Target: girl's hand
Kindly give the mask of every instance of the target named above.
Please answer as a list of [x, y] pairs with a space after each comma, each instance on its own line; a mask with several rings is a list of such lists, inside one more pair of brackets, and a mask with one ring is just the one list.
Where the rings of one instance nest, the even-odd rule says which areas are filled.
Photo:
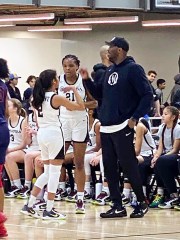
[[154, 168], [155, 165], [157, 160], [159, 157], [158, 155], [155, 155], [151, 161], [151, 166], [149, 167]]
[[40, 167], [44, 167], [44, 165], [43, 161], [42, 161], [40, 156], [39, 156], [35, 158], [36, 164]]
[[91, 159], [90, 164], [93, 166], [97, 166], [99, 164], [100, 160], [100, 158], [99, 157], [95, 157]]
[[30, 136], [34, 135], [32, 134], [37, 134], [37, 131], [30, 127], [26, 127], [26, 133]]

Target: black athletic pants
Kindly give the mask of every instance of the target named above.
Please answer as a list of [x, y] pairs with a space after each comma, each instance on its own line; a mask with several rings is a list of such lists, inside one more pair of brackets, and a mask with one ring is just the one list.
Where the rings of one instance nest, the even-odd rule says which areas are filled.
[[111, 133], [101, 133], [101, 138], [102, 150], [103, 160], [105, 175], [107, 179], [110, 192], [110, 196], [114, 204], [121, 205], [122, 201], [119, 184], [119, 174], [118, 159], [123, 172], [128, 178], [137, 197], [137, 200], [140, 202], [144, 201], [144, 195], [142, 189], [141, 177], [140, 176], [136, 157], [133, 143], [134, 135], [134, 130], [127, 127], [117, 132]]
[[164, 185], [166, 187], [169, 194], [178, 192], [177, 191], [177, 188], [175, 180], [175, 176], [176, 178], [178, 175], [178, 160], [179, 156], [176, 154], [172, 154], [168, 155], [163, 155], [159, 157], [155, 165], [155, 170], [156, 170]]

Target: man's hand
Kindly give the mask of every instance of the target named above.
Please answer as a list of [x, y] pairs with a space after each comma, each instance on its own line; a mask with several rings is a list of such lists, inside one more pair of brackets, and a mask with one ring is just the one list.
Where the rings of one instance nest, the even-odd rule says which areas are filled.
[[131, 117], [128, 121], [128, 125], [132, 130], [134, 128], [136, 124], [136, 120], [132, 118]]
[[83, 80], [89, 79], [89, 74], [86, 68], [81, 68], [79, 71], [80, 74]]

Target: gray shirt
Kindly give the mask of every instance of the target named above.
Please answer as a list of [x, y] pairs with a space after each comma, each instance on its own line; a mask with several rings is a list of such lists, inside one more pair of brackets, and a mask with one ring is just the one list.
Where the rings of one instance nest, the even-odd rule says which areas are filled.
[[[164, 145], [165, 149], [164, 150], [166, 153], [172, 150], [173, 148], [173, 144], [171, 138], [171, 136], [172, 128], [167, 128], [167, 126], [164, 132]], [[180, 139], [180, 125], [178, 124], [177, 123], [173, 131], [173, 143], [176, 139]], [[162, 133], [164, 126], [164, 124], [160, 125], [158, 133], [159, 137], [162, 138]]]

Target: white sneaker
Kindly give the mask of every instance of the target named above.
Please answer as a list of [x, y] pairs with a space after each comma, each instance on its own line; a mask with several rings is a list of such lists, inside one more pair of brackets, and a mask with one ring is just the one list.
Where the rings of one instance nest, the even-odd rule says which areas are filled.
[[85, 206], [82, 200], [80, 199], [78, 199], [75, 206], [76, 210], [76, 214], [85, 214]]
[[46, 208], [46, 202], [43, 200], [39, 200], [35, 205], [34, 203], [33, 209], [37, 211], [44, 211]]
[[17, 197], [17, 196], [19, 193], [21, 189], [16, 186], [12, 186], [10, 192], [9, 190], [7, 194], [5, 194], [6, 199], [7, 198], [13, 198]]
[[176, 204], [178, 204], [178, 198], [171, 198], [171, 199], [165, 202], [158, 205], [158, 208], [165, 209], [173, 209]]

